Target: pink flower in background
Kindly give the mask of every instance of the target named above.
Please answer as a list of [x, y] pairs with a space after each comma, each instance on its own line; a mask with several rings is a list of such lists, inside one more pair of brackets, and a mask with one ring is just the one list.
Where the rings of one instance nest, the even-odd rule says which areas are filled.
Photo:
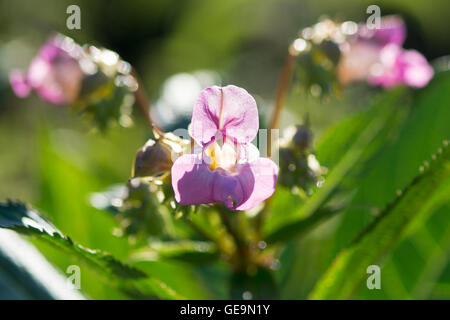
[[58, 45], [56, 39], [53, 38], [42, 46], [37, 56], [31, 62], [27, 71], [13, 70], [10, 74], [10, 82], [13, 90], [18, 97], [25, 97], [29, 95], [32, 90], [45, 100], [53, 104], [61, 105], [73, 103], [77, 98], [81, 88], [81, 82], [83, 77], [83, 73], [77, 60], [71, 56]]
[[394, 44], [391, 44], [384, 47], [380, 52], [380, 61], [373, 65], [368, 79], [369, 83], [387, 88], [394, 87], [403, 84], [413, 87], [423, 87], [429, 82], [433, 75], [433, 70], [424, 57], [418, 52], [414, 50], [405, 50]]
[[224, 203], [230, 210], [247, 210], [252, 208], [262, 201], [270, 197], [274, 193], [278, 170], [276, 165], [271, 159], [259, 157], [259, 151], [251, 142], [255, 137], [259, 129], [258, 112], [255, 100], [245, 89], [230, 85], [225, 87], [211, 87], [203, 90], [200, 94], [194, 107], [190, 130], [190, 134], [198, 145], [192, 154], [184, 155], [177, 159], [171, 169], [172, 177], [172, 184], [177, 202], [186, 205], [217, 203]]
[[371, 84], [389, 88], [404, 84], [413, 87], [422, 87], [428, 84], [434, 74], [433, 70], [424, 57], [418, 52], [414, 50], [406, 50], [401, 47], [406, 37], [406, 29], [403, 20], [396, 16], [388, 16], [382, 18], [380, 29], [368, 29], [366, 25], [360, 25], [357, 33], [341, 48], [342, 55], [337, 70], [338, 78], [341, 83], [346, 84], [356, 81], [367, 81]]
[[380, 28], [371, 29], [367, 28], [367, 24], [360, 24], [359, 27], [358, 32], [356, 35], [358, 41], [366, 41], [382, 46], [389, 44], [396, 44], [401, 46], [404, 42], [406, 38], [406, 27], [403, 20], [398, 16], [393, 15], [387, 16], [381, 18]]

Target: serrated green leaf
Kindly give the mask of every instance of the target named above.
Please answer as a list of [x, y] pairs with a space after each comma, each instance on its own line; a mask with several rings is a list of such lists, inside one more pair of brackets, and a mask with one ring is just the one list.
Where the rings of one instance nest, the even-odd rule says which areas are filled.
[[399, 241], [414, 221], [431, 210], [433, 196], [437, 194], [440, 185], [450, 178], [450, 150], [446, 142], [437, 154], [428, 169], [422, 168], [424, 172], [420, 174], [402, 191], [400, 196], [391, 203], [373, 223], [354, 240], [350, 246], [343, 250], [318, 282], [310, 297], [314, 299], [344, 299], [352, 297], [363, 281], [367, 277], [366, 268], [375, 263]]
[[24, 235], [31, 236], [58, 249], [67, 254], [79, 263], [84, 265], [92, 270], [106, 281], [115, 286], [120, 290], [135, 298], [145, 298], [158, 297], [164, 299], [177, 299], [182, 298], [165, 284], [156, 278], [152, 277], [140, 270], [121, 262], [108, 253], [98, 250], [92, 250], [84, 247], [76, 243], [56, 229], [53, 225], [40, 215], [36, 210], [32, 209], [24, 204], [17, 202], [8, 201], [7, 203], [0, 203], [0, 227], [13, 230]]

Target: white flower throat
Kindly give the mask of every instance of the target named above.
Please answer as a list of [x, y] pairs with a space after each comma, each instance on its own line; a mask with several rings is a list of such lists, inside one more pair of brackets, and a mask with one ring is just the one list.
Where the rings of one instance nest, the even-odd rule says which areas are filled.
[[210, 159], [210, 169], [213, 170], [220, 168], [230, 172], [234, 170], [236, 165], [238, 161], [238, 153], [233, 143], [225, 142], [221, 144], [217, 142], [213, 142], [206, 148], [205, 153]]

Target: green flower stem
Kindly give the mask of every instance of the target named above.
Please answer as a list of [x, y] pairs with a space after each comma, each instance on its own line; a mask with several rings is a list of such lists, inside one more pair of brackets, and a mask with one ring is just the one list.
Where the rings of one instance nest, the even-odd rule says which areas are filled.
[[225, 228], [232, 238], [235, 244], [236, 248], [234, 263], [235, 267], [237, 271], [244, 271], [249, 264], [250, 252], [250, 247], [248, 242], [239, 232], [236, 225], [237, 212], [232, 212], [227, 209], [222, 205], [218, 205], [217, 208], [221, 221]]
[[229, 251], [223, 243], [216, 237], [211, 236], [208, 232], [205, 231], [191, 219], [187, 216], [184, 220], [194, 232], [195, 232], [199, 235], [206, 240], [208, 240], [214, 243], [218, 250], [227, 257], [231, 256]]

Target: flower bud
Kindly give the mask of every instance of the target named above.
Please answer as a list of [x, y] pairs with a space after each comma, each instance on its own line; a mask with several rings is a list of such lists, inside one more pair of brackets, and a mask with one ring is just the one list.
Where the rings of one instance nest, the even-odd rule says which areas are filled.
[[190, 142], [182, 139], [170, 133], [165, 133], [158, 139], [156, 141], [151, 139], [147, 141], [143, 148], [138, 151], [135, 158], [132, 175], [133, 178], [141, 177], [162, 179], [169, 173], [174, 161], [180, 155], [186, 150]]
[[297, 146], [302, 150], [304, 150], [310, 147], [312, 140], [312, 135], [311, 131], [308, 127], [307, 125], [299, 125], [301, 126], [297, 126], [297, 130], [295, 134], [292, 139], [293, 143]]
[[141, 150], [139, 150], [136, 156], [134, 166], [133, 177], [150, 177], [159, 176], [163, 175], [168, 172], [173, 164], [171, 157], [171, 149], [167, 145], [160, 141], [157, 141], [150, 139]]

